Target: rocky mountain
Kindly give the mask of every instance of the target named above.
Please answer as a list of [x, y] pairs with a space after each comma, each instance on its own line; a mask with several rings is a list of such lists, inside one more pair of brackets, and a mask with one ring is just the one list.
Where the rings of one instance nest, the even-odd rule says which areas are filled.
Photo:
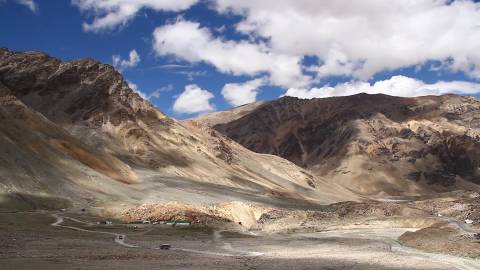
[[205, 124], [210, 127], [216, 126], [216, 125], [228, 123], [238, 119], [248, 114], [252, 111], [265, 103], [265, 102], [261, 101], [257, 101], [252, 103], [239, 106], [232, 109], [228, 111], [220, 111], [214, 112], [207, 114], [198, 116], [195, 120]]
[[72, 204], [98, 206], [109, 208], [124, 208], [132, 204], [164, 202], [176, 200], [197, 204], [233, 200], [256, 201], [267, 203], [302, 203], [311, 204], [339, 201], [345, 198], [356, 199], [355, 195], [338, 185], [333, 185], [286, 160], [275, 156], [254, 153], [205, 125], [195, 121], [180, 122], [167, 116], [133, 91], [119, 73], [111, 66], [89, 59], [62, 61], [39, 52], [12, 52], [6, 49], [0, 49], [0, 198], [2, 204], [21, 205], [28, 207], [49, 203], [54, 205]]
[[[255, 152], [271, 154], [287, 159], [319, 176], [359, 193], [371, 196], [398, 195], [416, 195], [455, 189], [477, 189], [480, 182], [480, 102], [477, 98], [452, 95], [406, 98], [383, 95], [358, 94], [358, 95], [307, 100], [291, 97], [287, 97], [255, 106], [238, 118], [232, 118], [236, 113], [223, 112], [224, 120], [218, 119], [218, 114], [211, 117], [215, 119], [213, 128]], [[208, 115], [199, 120], [209, 123]]]

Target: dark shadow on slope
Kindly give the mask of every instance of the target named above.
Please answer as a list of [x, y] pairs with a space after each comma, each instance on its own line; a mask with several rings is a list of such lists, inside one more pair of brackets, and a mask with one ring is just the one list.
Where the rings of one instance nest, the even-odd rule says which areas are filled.
[[64, 198], [58, 197], [40, 196], [26, 193], [22, 193], [14, 192], [15, 193], [0, 194], [0, 211], [25, 210], [57, 210], [71, 207], [72, 203], [68, 200]]
[[[302, 167], [318, 164], [322, 159], [327, 159], [334, 156], [340, 161], [345, 153], [345, 149], [358, 132], [351, 124], [354, 120], [368, 119], [380, 113], [394, 122], [402, 122], [408, 119], [417, 118], [437, 109], [442, 97], [401, 98], [379, 94], [373, 95], [359, 94], [351, 96], [307, 100], [290, 97], [285, 97], [278, 100], [264, 104], [251, 113], [229, 123], [213, 126], [217, 130], [255, 152], [273, 154], [287, 159]], [[418, 106], [418, 100], [433, 100], [433, 104]]]

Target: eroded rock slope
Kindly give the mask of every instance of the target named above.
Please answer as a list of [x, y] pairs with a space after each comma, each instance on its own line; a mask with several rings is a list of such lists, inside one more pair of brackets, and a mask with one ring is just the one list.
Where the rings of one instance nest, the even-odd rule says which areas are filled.
[[[223, 121], [216, 119], [215, 129], [255, 152], [273, 154], [287, 159], [304, 168], [311, 170], [315, 175], [324, 177], [333, 183], [339, 183], [352, 190], [369, 195], [416, 195], [459, 188], [466, 189], [476, 189], [480, 181], [480, 102], [477, 98], [452, 95], [405, 98], [382, 95], [359, 94], [352, 96], [305, 100], [291, 97], [286, 97], [260, 105], [237, 119]], [[202, 120], [208, 122], [208, 116], [203, 116]]]
[[[259, 196], [278, 199], [315, 203], [338, 201], [344, 198], [357, 198], [352, 193], [337, 185], [331, 185], [290, 162], [279, 157], [254, 153], [214, 130], [195, 121], [181, 123], [167, 116], [133, 91], [119, 73], [111, 66], [89, 59], [62, 61], [39, 52], [12, 52], [6, 49], [0, 49], [0, 81], [2, 85], [1, 130], [0, 143], [3, 147], [0, 153], [0, 159], [4, 160], [0, 173], [1, 193], [9, 198], [16, 194], [20, 201], [31, 195], [53, 196], [75, 201], [82, 200], [104, 205], [114, 201], [133, 203], [155, 203], [173, 198], [179, 201], [195, 202], [208, 196], [221, 200], [219, 195], [211, 195], [209, 190], [233, 190], [244, 198], [255, 198]], [[186, 184], [179, 193], [170, 191], [180, 189], [180, 184], [160, 182], [158, 179], [182, 179], [184, 184], [194, 180], [191, 185]], [[200, 186], [208, 191], [196, 191]], [[202, 193], [194, 196], [191, 192]]]

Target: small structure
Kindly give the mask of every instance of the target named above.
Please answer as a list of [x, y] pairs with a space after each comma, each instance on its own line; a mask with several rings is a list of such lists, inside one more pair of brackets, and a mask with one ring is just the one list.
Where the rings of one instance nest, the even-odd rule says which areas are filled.
[[160, 247], [161, 250], [169, 250], [171, 247], [171, 245], [169, 244], [162, 244]]
[[176, 221], [175, 224], [175, 226], [182, 226], [182, 227], [186, 226], [190, 226], [191, 224], [191, 222], [187, 221]]
[[165, 222], [161, 222], [158, 224], [163, 224], [171, 226], [179, 226], [184, 227], [192, 225], [190, 221], [167, 221]]
[[464, 223], [469, 224], [473, 224], [473, 220], [468, 219], [464, 221], [466, 222]]
[[155, 221], [153, 221], [152, 224], [154, 225], [165, 224], [166, 222], [167, 221], [157, 220]]
[[103, 221], [98, 221], [97, 224], [102, 225], [108, 225], [112, 224], [112, 221], [106, 220], [101, 220]]
[[142, 224], [150, 224], [152, 223], [148, 220], [144, 220], [143, 222], [142, 220]]

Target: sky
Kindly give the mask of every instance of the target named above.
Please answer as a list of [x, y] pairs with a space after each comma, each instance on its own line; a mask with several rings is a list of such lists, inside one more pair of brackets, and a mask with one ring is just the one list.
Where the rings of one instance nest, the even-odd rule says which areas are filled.
[[467, 0], [354, 0], [325, 1], [319, 0], [58, 0], [0, 0], [0, 46], [15, 51], [42, 51], [63, 60], [72, 60], [88, 57], [112, 65], [121, 72], [132, 88], [168, 115], [179, 118], [186, 118], [215, 111], [219, 111], [261, 100], [272, 100], [286, 95], [301, 98], [313, 98], [348, 95], [359, 93], [381, 93], [398, 96], [440, 95], [450, 93], [479, 96], [480, 89], [480, 2]]

